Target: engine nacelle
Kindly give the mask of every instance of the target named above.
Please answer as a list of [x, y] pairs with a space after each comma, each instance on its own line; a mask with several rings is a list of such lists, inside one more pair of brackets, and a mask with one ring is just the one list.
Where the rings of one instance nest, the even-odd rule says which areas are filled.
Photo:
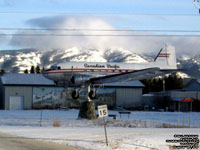
[[72, 98], [74, 99], [78, 99], [79, 97], [79, 91], [77, 90], [73, 90], [71, 94]]
[[75, 75], [71, 78], [71, 82], [76, 85], [80, 85], [84, 84], [88, 81], [89, 81], [91, 77], [86, 75]]

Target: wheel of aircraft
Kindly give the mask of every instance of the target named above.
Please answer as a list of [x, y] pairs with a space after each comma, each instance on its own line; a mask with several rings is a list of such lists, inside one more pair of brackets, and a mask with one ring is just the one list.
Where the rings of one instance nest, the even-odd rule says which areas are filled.
[[96, 98], [96, 94], [95, 90], [91, 90], [88, 94], [89, 98], [91, 99], [95, 99]]
[[74, 99], [78, 99], [79, 97], [79, 91], [78, 90], [74, 90], [73, 92], [72, 90], [72, 98]]

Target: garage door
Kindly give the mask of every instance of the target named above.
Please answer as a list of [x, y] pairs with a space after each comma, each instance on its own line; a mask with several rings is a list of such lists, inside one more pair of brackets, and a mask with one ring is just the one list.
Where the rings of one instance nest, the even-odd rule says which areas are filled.
[[22, 110], [24, 107], [24, 100], [23, 96], [10, 96], [10, 108], [9, 106], [10, 110]]

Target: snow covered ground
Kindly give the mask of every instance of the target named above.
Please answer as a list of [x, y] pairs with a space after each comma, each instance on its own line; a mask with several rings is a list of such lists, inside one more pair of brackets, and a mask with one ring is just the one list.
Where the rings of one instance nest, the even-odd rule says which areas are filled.
[[[101, 150], [103, 149], [107, 150], [116, 149], [118, 150], [135, 149], [141, 150], [146, 149], [155, 149], [164, 150], [170, 149], [170, 145], [173, 143], [166, 143], [166, 139], [174, 139], [174, 134], [185, 134], [200, 135], [200, 113], [163, 112], [146, 112], [132, 111], [130, 117], [126, 115], [122, 115], [121, 118], [117, 111], [109, 111], [109, 114], [115, 114], [118, 116], [118, 120], [114, 120], [111, 118], [107, 118], [107, 127], [109, 146], [106, 146], [105, 142], [105, 138], [103, 124], [103, 120], [101, 119], [95, 121], [87, 120], [78, 120], [78, 114], [79, 110], [72, 109], [67, 111], [51, 110], [32, 110], [10, 111], [6, 111], [0, 110], [0, 132], [6, 133], [23, 137], [44, 140], [55, 142], [62, 144], [75, 146], [80, 147], [87, 149]], [[192, 128], [162, 128], [165, 127], [169, 127], [165, 124], [178, 125], [182, 125], [189, 126], [189, 123]], [[58, 127], [54, 127], [52, 124], [56, 122], [61, 125]], [[42, 113], [42, 127], [40, 127], [40, 121], [41, 111]]]

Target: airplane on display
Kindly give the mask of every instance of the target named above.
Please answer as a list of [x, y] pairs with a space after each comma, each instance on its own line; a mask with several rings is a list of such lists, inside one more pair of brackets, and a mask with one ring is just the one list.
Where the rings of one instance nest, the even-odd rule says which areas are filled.
[[[72, 93], [72, 97], [76, 100], [79, 96], [79, 92], [78, 87], [85, 85], [94, 85], [98, 84], [99, 85], [107, 83], [127, 81], [134, 80], [139, 80], [146, 79], [172, 72], [177, 70], [176, 58], [176, 54], [174, 49], [167, 49], [166, 47], [161, 49], [155, 58], [153, 62], [141, 63], [130, 63], [100, 62], [72, 62], [58, 63], [53, 65], [47, 70], [43, 73], [45, 77], [54, 81], [57, 83], [61, 82], [71, 86], [77, 87]], [[95, 90], [91, 90], [88, 95], [91, 99], [94, 98], [96, 94]]]

